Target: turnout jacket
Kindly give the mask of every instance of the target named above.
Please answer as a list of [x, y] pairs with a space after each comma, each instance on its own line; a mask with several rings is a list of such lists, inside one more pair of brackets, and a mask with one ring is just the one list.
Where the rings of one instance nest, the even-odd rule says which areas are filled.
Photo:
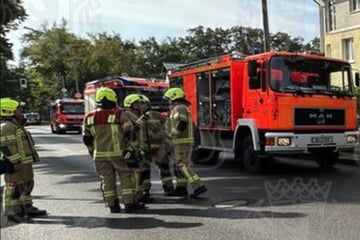
[[[188, 108], [185, 104], [179, 104], [175, 105], [173, 109], [171, 110], [167, 124], [168, 131], [172, 137], [172, 143], [173, 145], [184, 144], [193, 144], [194, 142], [194, 125], [192, 117], [190, 112]], [[181, 131], [179, 131], [178, 126], [181, 121], [187, 123], [187, 125], [185, 129]]]
[[164, 126], [165, 128], [166, 117], [161, 114], [161, 112], [151, 110], [145, 113], [149, 116], [149, 118], [144, 125], [141, 130], [141, 139], [143, 139], [142, 144], [141, 142], [142, 147], [141, 148], [145, 150], [156, 149], [160, 148], [165, 142], [165, 133]]
[[121, 117], [123, 110], [117, 107], [112, 109], [103, 109], [99, 108], [87, 113], [84, 119], [83, 126], [83, 140], [94, 160], [114, 160], [122, 158], [122, 153], [125, 148], [124, 135], [122, 125], [122, 117]]
[[5, 119], [1, 120], [1, 130], [0, 145], [1, 151], [8, 160], [15, 165], [18, 164], [31, 164], [35, 162], [39, 161], [39, 157], [36, 150], [35, 151], [35, 146], [34, 141], [30, 133], [25, 129], [23, 125], [19, 124], [14, 118]]

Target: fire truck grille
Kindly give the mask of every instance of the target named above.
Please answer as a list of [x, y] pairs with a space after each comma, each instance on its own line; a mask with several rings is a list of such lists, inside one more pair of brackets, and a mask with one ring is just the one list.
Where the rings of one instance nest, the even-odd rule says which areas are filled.
[[81, 122], [84, 120], [81, 118], [67, 118], [67, 121], [76, 122]]
[[295, 126], [317, 126], [321, 125], [334, 126], [344, 126], [345, 124], [345, 110], [343, 109], [333, 109], [313, 108], [296, 108], [294, 111], [294, 116]]

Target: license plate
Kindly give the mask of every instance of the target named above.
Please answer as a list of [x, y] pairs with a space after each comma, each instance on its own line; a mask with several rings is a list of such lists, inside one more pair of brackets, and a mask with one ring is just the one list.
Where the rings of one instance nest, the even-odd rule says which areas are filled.
[[316, 144], [317, 143], [332, 143], [333, 141], [333, 137], [331, 136], [322, 136], [318, 137], [313, 137], [311, 138], [311, 142]]

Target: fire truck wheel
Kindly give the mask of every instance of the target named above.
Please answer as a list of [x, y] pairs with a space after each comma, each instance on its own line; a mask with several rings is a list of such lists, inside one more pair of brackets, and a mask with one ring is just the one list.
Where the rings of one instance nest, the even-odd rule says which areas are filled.
[[207, 164], [215, 163], [217, 162], [219, 155], [219, 151], [217, 151], [209, 149], [194, 149], [192, 152], [192, 154], [191, 159], [193, 163], [202, 164], [209, 163]]
[[260, 173], [264, 171], [265, 167], [264, 159], [263, 159], [259, 157], [257, 152], [254, 151], [254, 149], [252, 139], [250, 135], [244, 139], [242, 150], [242, 161], [245, 168], [248, 172], [255, 173]]
[[331, 171], [336, 163], [339, 157], [339, 153], [337, 152], [335, 153], [320, 154], [316, 154], [315, 153], [314, 158], [321, 170], [326, 171]]

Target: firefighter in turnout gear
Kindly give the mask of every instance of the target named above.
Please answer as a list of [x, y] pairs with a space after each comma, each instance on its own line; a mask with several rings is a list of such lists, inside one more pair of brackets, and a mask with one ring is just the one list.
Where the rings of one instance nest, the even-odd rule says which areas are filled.
[[83, 125], [83, 142], [87, 147], [90, 154], [94, 160], [96, 170], [101, 180], [101, 188], [106, 205], [110, 208], [110, 213], [120, 213], [121, 209], [117, 192], [116, 175], [119, 176], [121, 183], [121, 195], [125, 208], [125, 212], [129, 213], [144, 207], [136, 201], [135, 194], [135, 188], [132, 181], [133, 175], [131, 170], [127, 166], [123, 156], [125, 148], [124, 132], [123, 127], [124, 121], [122, 116], [123, 110], [117, 106], [117, 95], [111, 88], [103, 87], [98, 90], [95, 97], [97, 107], [98, 108], [86, 114]]
[[123, 102], [123, 106], [125, 110], [123, 113], [124, 119], [124, 131], [126, 132], [125, 137], [127, 153], [125, 157], [129, 167], [133, 170], [133, 183], [135, 186], [135, 191], [136, 199], [140, 202], [150, 202], [144, 200], [144, 193], [141, 184], [141, 175], [144, 153], [141, 149], [141, 145], [142, 139], [141, 129], [136, 123], [136, 121], [139, 117], [141, 115], [142, 109], [140, 98], [137, 94], [131, 94], [126, 96]]
[[142, 95], [138, 95], [140, 96], [143, 109], [142, 111], [143, 113], [136, 122], [141, 128], [142, 139], [141, 148], [145, 153], [145, 159], [142, 170], [141, 179], [141, 185], [144, 191], [144, 198], [146, 199], [150, 198], [151, 178], [151, 165], [154, 161], [160, 171], [160, 175], [163, 189], [165, 194], [174, 191], [173, 182], [173, 178], [170, 170], [169, 163], [169, 158], [167, 152], [165, 148], [165, 133], [164, 128], [166, 120], [166, 117], [159, 112], [151, 109], [151, 103], [147, 96]]
[[162, 97], [169, 102], [170, 113], [167, 125], [168, 129], [167, 128], [168, 133], [171, 137], [171, 142], [173, 147], [173, 151], [175, 162], [175, 174], [177, 178], [177, 182], [176, 189], [169, 195], [176, 196], [187, 196], [187, 184], [190, 184], [194, 191], [191, 195], [191, 197], [195, 198], [207, 191], [207, 189], [193, 169], [189, 166], [194, 142], [193, 121], [191, 114], [188, 108], [189, 103], [185, 98], [183, 90], [179, 88], [169, 88]]
[[6, 166], [4, 170], [5, 176], [4, 203], [5, 213], [10, 221], [17, 223], [26, 222], [32, 217], [39, 216], [47, 214], [45, 210], [40, 210], [33, 206], [31, 193], [34, 186], [34, 180], [33, 163], [39, 161], [39, 157], [37, 151], [35, 150], [33, 138], [29, 132], [24, 128], [25, 122], [22, 112], [22, 107], [24, 104], [10, 98], [0, 98], [1, 131], [0, 149], [2, 156], [2, 161], [7, 162]]

